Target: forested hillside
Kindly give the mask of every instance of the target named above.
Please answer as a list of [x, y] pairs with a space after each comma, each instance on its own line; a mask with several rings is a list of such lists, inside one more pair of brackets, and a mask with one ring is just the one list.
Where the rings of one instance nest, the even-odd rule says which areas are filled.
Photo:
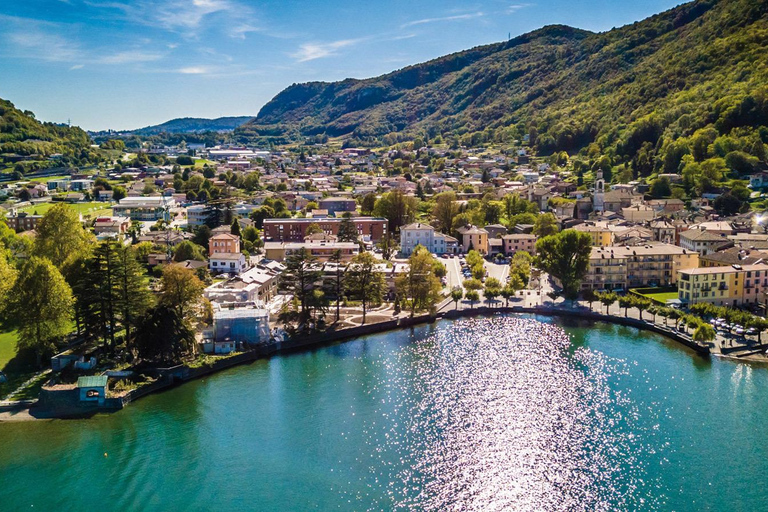
[[154, 135], [162, 133], [174, 134], [177, 133], [192, 133], [230, 131], [254, 118], [251, 116], [240, 116], [238, 117], [223, 117], [214, 119], [198, 118], [177, 118], [158, 125], [150, 126], [131, 131], [131, 133], [139, 135]]
[[43, 160], [52, 155], [61, 155], [60, 162], [76, 164], [90, 162], [99, 160], [99, 155], [90, 148], [91, 141], [88, 135], [80, 128], [46, 122], [42, 123], [36, 120], [32, 112], [19, 110], [9, 101], [0, 99], [0, 164], [6, 160], [18, 159], [22, 157], [26, 160]]
[[552, 26], [500, 43], [461, 52], [371, 79], [292, 85], [263, 107], [256, 119], [234, 131], [239, 140], [277, 140], [345, 136], [348, 145], [392, 143], [416, 139], [468, 145], [509, 141], [529, 135], [531, 144], [542, 154], [564, 151], [606, 156], [615, 164], [623, 162], [635, 177], [663, 170], [676, 173], [689, 163], [708, 164], [703, 171], [714, 176], [725, 169], [723, 160], [730, 155], [729, 167], [755, 168], [757, 160], [765, 160], [763, 143], [768, 142], [768, 0], [698, 0], [636, 23], [603, 33], [591, 33], [563, 26]]

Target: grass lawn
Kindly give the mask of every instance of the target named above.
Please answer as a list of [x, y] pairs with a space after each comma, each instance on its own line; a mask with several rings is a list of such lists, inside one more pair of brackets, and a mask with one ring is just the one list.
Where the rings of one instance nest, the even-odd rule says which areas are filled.
[[6, 365], [16, 354], [16, 332], [14, 331], [8, 332], [0, 333], [0, 370], [2, 370]]
[[203, 167], [203, 165], [208, 164], [209, 166], [214, 165], [217, 163], [215, 162], [207, 159], [203, 159], [197, 158], [194, 161], [194, 167]]
[[631, 291], [637, 294], [650, 299], [665, 306], [667, 300], [679, 299], [677, 291], [672, 291], [671, 289], [659, 288], [658, 291], [653, 291], [653, 289], [644, 288], [642, 289], [635, 289]]
[[[106, 202], [87, 202], [83, 203], [66, 204], [71, 208], [84, 215], [89, 215], [93, 217], [101, 215], [106, 215], [111, 214], [110, 204]], [[58, 203], [48, 202], [21, 208], [20, 211], [30, 213], [36, 212], [41, 215], [45, 214], [48, 210]]]

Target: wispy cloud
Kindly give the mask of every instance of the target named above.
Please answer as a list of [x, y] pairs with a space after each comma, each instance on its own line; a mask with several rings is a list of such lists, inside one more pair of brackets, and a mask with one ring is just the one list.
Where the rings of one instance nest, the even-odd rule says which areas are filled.
[[299, 62], [304, 62], [337, 55], [339, 50], [353, 46], [366, 40], [368, 38], [360, 38], [356, 39], [348, 39], [335, 41], [327, 43], [306, 43], [301, 45], [297, 51], [290, 56]]
[[[232, 0], [138, 0], [130, 2], [105, 2], [86, 0], [86, 4], [96, 8], [119, 11], [127, 21], [138, 24], [182, 33], [200, 28], [207, 17], [218, 14], [225, 15], [230, 23], [252, 15], [249, 8]], [[253, 32], [252, 27], [248, 26], [250, 28], [237, 32], [240, 37], [249, 32]], [[243, 23], [237, 27], [247, 27]]]
[[159, 53], [153, 53], [138, 51], [123, 51], [111, 55], [107, 55], [96, 59], [96, 63], [107, 64], [122, 64], [148, 62], [152, 62], [160, 60], [165, 56]]
[[208, 74], [212, 71], [210, 68], [203, 66], [191, 66], [189, 67], [185, 67], [177, 69], [177, 73], [183, 74], [196, 75], [201, 75]]
[[519, 4], [513, 4], [507, 7], [506, 12], [508, 14], [512, 14], [522, 9], [533, 6], [535, 4], [526, 3], [523, 3]]
[[429, 24], [439, 22], [454, 21], [469, 20], [467, 19], [479, 18], [485, 16], [485, 13], [481, 12], [476, 12], [474, 13], [468, 13], [464, 14], [440, 17], [427, 18], [416, 20], [402, 24], [400, 28], [405, 28], [418, 25]]
[[74, 65], [69, 68], [70, 71], [77, 70], [84, 68], [84, 65], [82, 64], [76, 64], [78, 65]]

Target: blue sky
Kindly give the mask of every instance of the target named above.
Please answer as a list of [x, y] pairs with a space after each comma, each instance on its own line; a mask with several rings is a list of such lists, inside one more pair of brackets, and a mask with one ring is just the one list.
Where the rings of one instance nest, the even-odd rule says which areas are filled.
[[87, 129], [128, 129], [159, 123], [175, 117], [217, 117], [227, 115], [253, 115], [278, 92], [292, 83], [371, 77], [452, 52], [513, 37], [548, 24], [560, 23], [599, 32], [642, 19], [681, 3], [674, 0], [530, 0], [468, 0], [392, 0], [388, 2], [323, 0], [3, 0], [0, 4], [0, 96], [22, 108], [34, 111], [40, 120], [62, 122], [68, 120]]

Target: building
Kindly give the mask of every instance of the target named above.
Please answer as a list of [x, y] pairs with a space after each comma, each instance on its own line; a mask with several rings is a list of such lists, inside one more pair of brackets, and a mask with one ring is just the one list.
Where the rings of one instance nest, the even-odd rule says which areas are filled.
[[233, 253], [240, 253], [240, 237], [229, 233], [220, 233], [212, 236], [209, 240], [209, 256], [212, 256], [220, 254]]
[[131, 220], [127, 217], [98, 217], [95, 221], [93, 226], [94, 232], [97, 236], [118, 236], [126, 234], [131, 224]]
[[727, 249], [705, 255], [700, 255], [700, 267], [719, 267], [735, 265], [740, 265], [744, 266], [762, 263], [768, 263], [768, 252], [751, 249], [744, 249], [740, 247], [732, 247]]
[[211, 213], [210, 209], [205, 205], [193, 205], [186, 208], [187, 218], [187, 226], [200, 226], [205, 224], [208, 220]]
[[344, 197], [327, 197], [329, 198], [320, 199], [318, 203], [319, 209], [323, 210], [327, 210], [328, 214], [335, 215], [338, 213], [347, 212], [352, 212], [356, 211], [357, 205], [355, 199]]
[[717, 267], [706, 267], [681, 270], [678, 282], [678, 296], [681, 301], [689, 305], [700, 303], [709, 303], [714, 305], [735, 307], [749, 305], [756, 305], [763, 302], [764, 291], [768, 290], [768, 265], [762, 263], [755, 265], [737, 265]]
[[230, 341], [252, 345], [268, 342], [270, 338], [269, 319], [269, 311], [261, 308], [234, 308], [214, 310], [213, 341], [218, 342]]
[[621, 209], [623, 218], [628, 221], [638, 223], [651, 221], [655, 218], [656, 214], [655, 210], [651, 206], [640, 204], [635, 204]]
[[87, 376], [79, 377], [77, 381], [77, 386], [80, 402], [93, 402], [99, 405], [103, 405], [105, 401], [106, 397], [108, 382], [108, 377], [105, 375], [101, 375], [97, 376]]
[[154, 222], [163, 219], [167, 221], [171, 221], [170, 208], [176, 205], [176, 201], [171, 198], [156, 196], [147, 197], [139, 196], [134, 197], [127, 197], [120, 200], [118, 204], [112, 206], [114, 216], [128, 217], [133, 220]]
[[264, 248], [265, 258], [282, 262], [285, 258], [302, 249], [306, 249], [314, 257], [321, 261], [328, 261], [336, 251], [340, 251], [342, 261], [349, 261], [359, 253], [359, 244], [354, 242], [339, 242], [335, 240], [313, 240], [309, 238], [302, 242], [265, 242]]
[[247, 261], [245, 255], [239, 252], [234, 252], [230, 253], [218, 253], [210, 255], [209, 260], [209, 270], [214, 273], [222, 273], [239, 274], [247, 269]]
[[36, 229], [37, 226], [43, 217], [42, 215], [31, 215], [25, 212], [21, 212], [17, 213], [13, 213], [5, 218], [7, 225], [16, 232], [27, 231]]
[[691, 229], [681, 233], [679, 237], [679, 245], [682, 247], [691, 251], [695, 251], [702, 255], [707, 255], [711, 253], [733, 245], [733, 242], [729, 240], [723, 235], [706, 230], [700, 229]]
[[266, 304], [276, 296], [278, 291], [279, 272], [262, 265], [257, 265], [244, 272], [227, 280], [215, 283], [204, 290], [204, 296], [213, 303], [221, 305], [241, 305], [252, 304], [261, 305]]
[[484, 255], [489, 253], [488, 232], [482, 228], [479, 228], [475, 226], [468, 226], [457, 229], [462, 238], [461, 247], [463, 252], [468, 252], [471, 250], [475, 250]]
[[503, 245], [503, 253], [508, 256], [511, 256], [520, 251], [525, 251], [532, 255], [535, 254], [535, 244], [537, 240], [536, 236], [532, 234], [510, 234], [508, 235], [503, 235], [501, 238]]
[[699, 263], [698, 253], [669, 244], [655, 243], [646, 245], [594, 247], [590, 255], [588, 271], [582, 283], [582, 289], [607, 290], [626, 290], [631, 288], [653, 286], [669, 286], [677, 283], [679, 270], [697, 268]]
[[592, 246], [603, 247], [612, 245], [614, 240], [614, 231], [608, 223], [604, 221], [588, 221], [571, 228], [577, 231], [588, 234], [592, 239]]
[[78, 192], [82, 192], [87, 191], [92, 189], [94, 184], [94, 180], [86, 179], [76, 179], [71, 181], [69, 185], [70, 190]]
[[342, 221], [352, 222], [356, 229], [359, 237], [364, 241], [378, 243], [388, 234], [388, 222], [385, 218], [362, 217], [355, 217], [350, 219], [332, 218], [315, 219], [301, 218], [279, 219], [265, 219], [263, 225], [265, 241], [290, 242], [303, 242], [306, 235], [307, 227], [311, 224], [316, 224], [327, 234], [337, 235]]
[[417, 245], [423, 245], [430, 253], [437, 254], [454, 254], [458, 252], [458, 241], [452, 237], [436, 231], [435, 228], [427, 224], [418, 223], [413, 223], [400, 228], [400, 252], [407, 257], [411, 254]]
[[592, 202], [592, 207], [593, 211], [600, 212], [605, 211], [605, 182], [603, 178], [603, 173], [601, 168], [597, 173], [594, 188]]

